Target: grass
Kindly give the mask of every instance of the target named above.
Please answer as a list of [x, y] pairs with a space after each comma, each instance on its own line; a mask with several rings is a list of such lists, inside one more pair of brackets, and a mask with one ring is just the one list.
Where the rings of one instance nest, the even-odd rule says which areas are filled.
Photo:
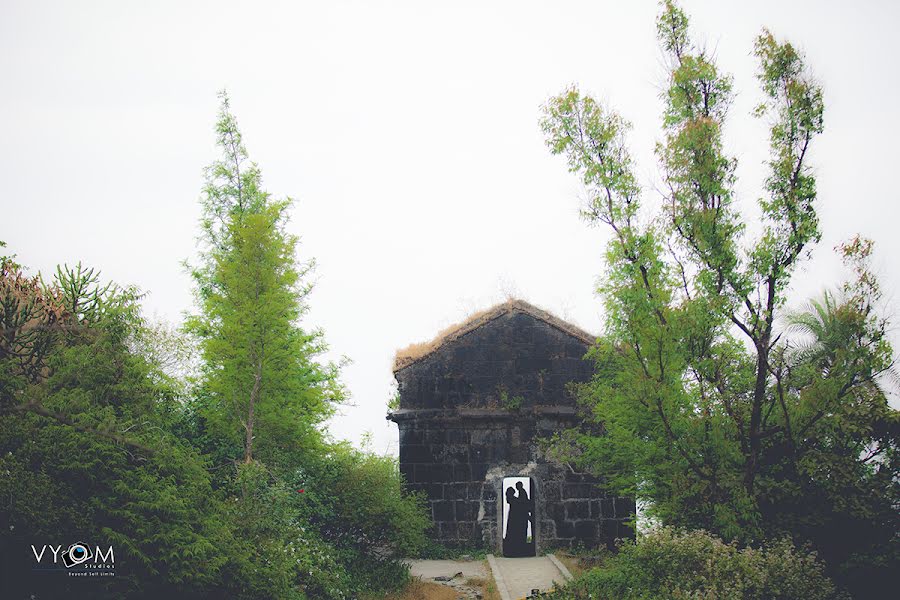
[[573, 577], [577, 578], [580, 575], [587, 569], [583, 566], [579, 557], [569, 554], [556, 551], [554, 554], [569, 571]]
[[[362, 600], [455, 600], [460, 596], [458, 591], [448, 586], [421, 580], [418, 576], [410, 579], [408, 584], [400, 591], [383, 596], [377, 595], [366, 595]], [[485, 561], [484, 566], [488, 575], [484, 577], [470, 577], [465, 580], [466, 585], [479, 591], [483, 600], [501, 600], [498, 590], [491, 574], [490, 568]]]
[[[466, 583], [472, 587], [481, 590], [482, 600], [500, 600], [500, 596], [491, 574], [486, 577], [474, 577], [466, 579]], [[490, 572], [490, 568], [486, 566], [488, 574]]]
[[365, 600], [456, 600], [457, 594], [452, 588], [432, 582], [425, 582], [418, 578], [412, 578], [406, 587], [402, 590], [382, 597], [376, 596], [369, 597]]
[[473, 560], [485, 560], [488, 550], [484, 548], [473, 548], [459, 547], [449, 548], [439, 543], [433, 542], [419, 553], [415, 558], [422, 559]]
[[597, 567], [601, 567], [612, 555], [610, 552], [603, 548], [591, 550], [580, 548], [575, 550], [563, 549], [558, 549], [554, 550], [554, 554], [566, 567], [575, 578], [579, 577], [583, 573]]

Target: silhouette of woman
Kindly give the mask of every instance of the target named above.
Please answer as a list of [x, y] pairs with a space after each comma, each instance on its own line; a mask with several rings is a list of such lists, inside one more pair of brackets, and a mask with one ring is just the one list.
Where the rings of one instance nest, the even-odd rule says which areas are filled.
[[516, 490], [512, 487], [507, 487], [505, 494], [506, 501], [509, 506], [506, 523], [506, 534], [504, 538], [504, 554], [509, 557], [514, 557], [521, 556], [525, 549], [525, 530], [527, 527], [527, 520], [523, 514], [523, 506], [519, 498], [516, 497]]
[[527, 542], [527, 534], [528, 524], [531, 519], [531, 512], [530, 501], [522, 483], [520, 482], [516, 484], [518, 495], [513, 487], [507, 488], [505, 495], [506, 501], [509, 506], [506, 523], [506, 535], [504, 539], [504, 554], [509, 557], [525, 556], [529, 554], [530, 546]]

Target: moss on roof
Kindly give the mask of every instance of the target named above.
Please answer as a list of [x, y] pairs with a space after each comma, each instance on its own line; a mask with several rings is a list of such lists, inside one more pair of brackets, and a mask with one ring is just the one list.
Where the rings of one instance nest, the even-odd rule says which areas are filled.
[[394, 359], [393, 372], [397, 372], [429, 355], [445, 344], [463, 336], [499, 317], [515, 311], [527, 314], [556, 328], [590, 345], [596, 341], [596, 336], [589, 334], [580, 328], [557, 317], [548, 312], [522, 300], [516, 299], [511, 299], [493, 307], [473, 313], [461, 322], [452, 325], [440, 331], [435, 338], [427, 342], [414, 343], [397, 351]]

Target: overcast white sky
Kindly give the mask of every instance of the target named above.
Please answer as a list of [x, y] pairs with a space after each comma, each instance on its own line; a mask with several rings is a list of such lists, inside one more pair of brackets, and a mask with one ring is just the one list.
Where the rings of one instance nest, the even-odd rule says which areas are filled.
[[[392, 384], [391, 363], [396, 348], [432, 337], [441, 328], [512, 292], [595, 333], [603, 329], [600, 303], [593, 293], [608, 232], [587, 227], [578, 219], [580, 185], [545, 148], [537, 123], [540, 104], [572, 82], [604, 99], [634, 123], [631, 144], [650, 200], [658, 178], [652, 149], [659, 136], [662, 61], [655, 35], [656, 2], [132, 2], [56, 2], [0, 0], [0, 238], [31, 269], [49, 272], [56, 263], [83, 261], [117, 282], [136, 284], [148, 292], [147, 313], [176, 323], [191, 306], [191, 285], [179, 262], [194, 255], [203, 167], [215, 157], [213, 126], [221, 87], [229, 90], [251, 157], [260, 164], [268, 191], [297, 199], [290, 228], [302, 237], [301, 258], [315, 256], [319, 264], [308, 323], [324, 327], [334, 354], [353, 359], [343, 376], [356, 402], [330, 425], [334, 436], [358, 442], [364, 430], [373, 432], [374, 450], [396, 452], [397, 428], [383, 419]], [[727, 132], [728, 149], [740, 159], [738, 198], [751, 216], [765, 176], [766, 130], [747, 114], [758, 99], [751, 42], [763, 26], [801, 46], [825, 87], [826, 130], [811, 154], [819, 177], [819, 209], [824, 237], [813, 259], [795, 279], [797, 304], [843, 277], [831, 247], [858, 232], [877, 241], [876, 266], [887, 294], [887, 309], [896, 314], [900, 289], [897, 172], [900, 2], [684, 1], [695, 32], [717, 51], [720, 65], [734, 75], [738, 95]]]

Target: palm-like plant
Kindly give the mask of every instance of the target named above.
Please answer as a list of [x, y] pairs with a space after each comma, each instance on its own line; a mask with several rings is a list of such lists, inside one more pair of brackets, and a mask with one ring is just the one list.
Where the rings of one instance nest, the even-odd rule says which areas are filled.
[[825, 365], [833, 360], [839, 348], [843, 346], [842, 339], [846, 337], [846, 328], [842, 323], [838, 311], [842, 304], [833, 292], [825, 291], [820, 299], [811, 299], [804, 310], [791, 312], [786, 317], [787, 324], [786, 332], [799, 334], [800, 338], [788, 346], [788, 355], [792, 364], [807, 363], [817, 363]]

